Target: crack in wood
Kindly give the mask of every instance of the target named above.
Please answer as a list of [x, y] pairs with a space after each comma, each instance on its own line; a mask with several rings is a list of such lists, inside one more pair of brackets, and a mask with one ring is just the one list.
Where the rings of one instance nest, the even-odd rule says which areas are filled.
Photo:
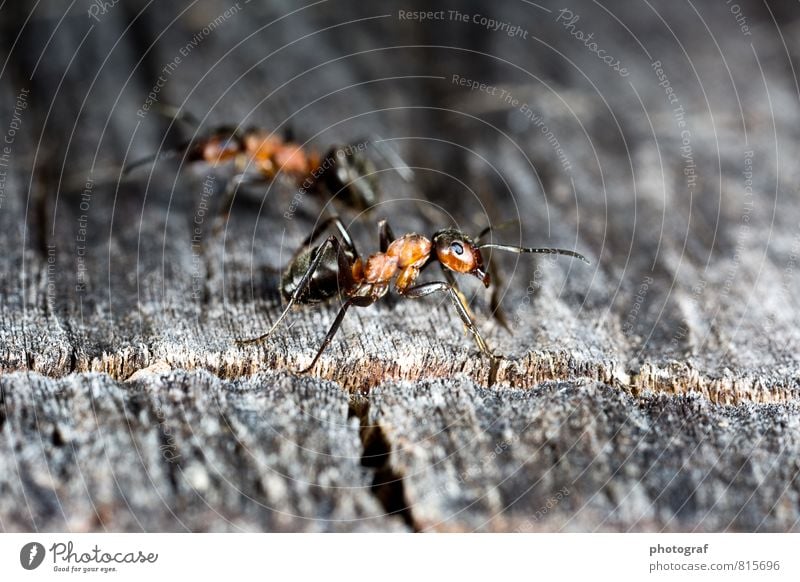
[[349, 402], [348, 418], [357, 417], [360, 423], [359, 435], [363, 446], [361, 460], [361, 465], [373, 471], [373, 478], [370, 490], [380, 503], [388, 515], [399, 517], [405, 525], [415, 531], [419, 531], [414, 519], [412, 506], [408, 502], [405, 492], [404, 483], [404, 476], [392, 468], [390, 461], [392, 446], [384, 429], [380, 424], [374, 424], [370, 421], [369, 414], [370, 405], [369, 396], [352, 395]]

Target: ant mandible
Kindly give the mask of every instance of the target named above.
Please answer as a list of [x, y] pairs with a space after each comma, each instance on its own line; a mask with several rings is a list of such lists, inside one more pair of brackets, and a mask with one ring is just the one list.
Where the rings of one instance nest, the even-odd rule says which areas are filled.
[[[164, 154], [151, 155], [130, 164], [124, 171], [124, 175], [141, 166], [166, 157], [181, 155], [190, 163], [203, 162], [215, 166], [232, 162], [237, 172], [228, 183], [219, 209], [223, 217], [228, 213], [239, 185], [265, 183], [282, 176], [306, 192], [334, 198], [347, 207], [357, 211], [365, 211], [379, 203], [379, 189], [376, 166], [366, 154], [367, 142], [332, 146], [324, 156], [293, 141], [290, 130], [283, 136], [259, 127], [252, 127], [242, 130], [236, 127], [221, 126]], [[410, 181], [413, 173], [394, 150], [376, 135], [370, 142], [380, 157], [391, 164], [404, 180]], [[162, 106], [159, 111], [171, 118], [198, 127], [201, 123], [190, 114], [169, 106]]]
[[[386, 295], [393, 280], [396, 293], [405, 298], [418, 298], [441, 292], [447, 293], [463, 323], [473, 336], [480, 351], [494, 360], [501, 358], [491, 351], [476, 325], [455, 280], [455, 273], [475, 276], [488, 288], [491, 281], [481, 253], [481, 249], [492, 249], [519, 253], [542, 253], [568, 255], [590, 264], [584, 256], [574, 251], [554, 248], [532, 248], [479, 242], [491, 230], [490, 226], [473, 239], [458, 230], [450, 228], [439, 230], [430, 238], [413, 233], [395, 237], [387, 221], [379, 221], [380, 251], [363, 260], [357, 251], [352, 237], [340, 219], [334, 215], [319, 224], [306, 239], [290, 263], [281, 280], [281, 293], [288, 302], [282, 313], [267, 332], [255, 338], [236, 340], [239, 345], [264, 341], [271, 336], [295, 304], [314, 304], [339, 296], [344, 302], [310, 365], [297, 373], [303, 374], [313, 368], [336, 334], [349, 308], [369, 306]], [[447, 280], [415, 284], [421, 271], [434, 263], [439, 263]], [[319, 246], [311, 245], [330, 226], [336, 227], [339, 236], [331, 235]]]

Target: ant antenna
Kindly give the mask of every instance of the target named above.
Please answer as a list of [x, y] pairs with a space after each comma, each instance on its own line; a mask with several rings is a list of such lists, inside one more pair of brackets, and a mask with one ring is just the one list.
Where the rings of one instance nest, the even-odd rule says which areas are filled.
[[121, 176], [124, 177], [137, 168], [146, 165], [162, 160], [167, 159], [175, 158], [182, 153], [183, 147], [176, 150], [169, 150], [162, 152], [158, 152], [137, 160], [133, 162], [123, 169]]
[[168, 119], [182, 122], [193, 129], [197, 129], [201, 124], [199, 119], [187, 111], [173, 105], [158, 103], [154, 108], [159, 114]]
[[589, 260], [582, 255], [574, 251], [555, 248], [530, 248], [507, 245], [489, 243], [478, 245], [478, 249], [495, 249], [513, 252], [518, 254], [529, 253], [552, 254], [556, 254], [569, 256], [580, 259], [587, 264], [591, 264]]
[[392, 147], [387, 144], [385, 140], [378, 135], [373, 135], [371, 141], [377, 152], [385, 162], [387, 162], [400, 176], [406, 182], [412, 182], [414, 177], [414, 172], [406, 163], [403, 159]]
[[503, 229], [513, 225], [520, 225], [520, 219], [511, 219], [501, 223], [497, 225], [490, 225], [484, 228], [475, 238], [476, 243], [483, 239], [487, 234], [494, 231]]
[[[199, 128], [201, 124], [200, 120], [187, 111], [176, 106], [168, 104], [158, 103], [153, 109], [160, 115], [170, 120], [181, 122], [193, 130]], [[139, 167], [161, 160], [175, 158], [190, 146], [190, 142], [187, 142], [175, 150], [169, 150], [165, 152], [159, 152], [147, 156], [131, 163], [122, 171], [122, 177], [127, 176], [130, 172]]]

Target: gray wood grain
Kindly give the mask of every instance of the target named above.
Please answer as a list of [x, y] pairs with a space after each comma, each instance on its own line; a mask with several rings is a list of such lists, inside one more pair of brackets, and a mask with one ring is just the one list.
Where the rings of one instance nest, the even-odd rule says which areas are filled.
[[358, 419], [348, 418], [348, 398], [337, 386], [307, 379], [299, 382], [277, 375], [260, 375], [237, 383], [223, 383], [206, 372], [145, 375], [143, 380], [117, 384], [102, 374], [73, 375], [58, 381], [35, 375], [14, 374], [3, 378], [3, 428], [2, 515], [5, 530], [135, 531], [342, 531], [396, 530], [402, 526], [388, 517], [370, 493], [370, 471], [362, 466]]
[[[209, 127], [227, 122], [287, 129], [315, 147], [382, 136], [415, 168], [413, 184], [381, 171], [385, 202], [369, 217], [338, 208], [365, 253], [377, 250], [376, 219], [390, 216], [395, 231], [428, 233], [453, 223], [470, 232], [516, 217], [523, 225], [493, 235], [507, 243], [575, 248], [592, 259], [591, 267], [564, 258], [495, 256], [502, 273], [503, 306], [512, 323], [510, 333], [490, 318], [487, 292], [471, 281], [463, 284], [484, 335], [505, 358], [495, 371], [479, 354], [444, 298], [388, 303], [352, 310], [334, 342], [309, 377], [291, 373], [309, 362], [336, 312], [336, 304], [297, 310], [268, 343], [238, 347], [233, 339], [261, 334], [280, 313], [278, 276], [313, 224], [331, 210], [309, 194], [291, 219], [284, 218], [296, 191], [284, 181], [240, 191], [222, 232], [214, 235], [209, 213], [218, 205], [230, 170], [164, 161], [119, 181], [119, 166], [190, 137], [153, 111], [137, 115], [165, 66], [231, 4], [208, 0], [189, 8], [119, 4], [94, 23], [80, 6], [59, 25], [62, 7], [40, 7], [2, 49], [11, 56], [1, 89], [0, 132], [5, 130], [20, 88], [31, 90], [0, 205], [0, 387], [0, 527], [9, 530], [137, 531], [618, 530], [786, 531], [798, 529], [798, 304], [795, 297], [800, 230], [796, 159], [798, 137], [797, 11], [741, 2], [755, 27], [743, 38], [725, 5], [668, 13], [645, 4], [617, 13], [627, 31], [598, 4], [578, 3], [579, 25], [629, 68], [628, 78], [609, 70], [549, 12], [529, 5], [465, 3], [461, 9], [525, 27], [528, 40], [486, 31], [472, 24], [400, 22], [395, 2], [381, 9], [331, 2], [285, 17], [290, 5], [250, 3], [218, 25], [171, 71], [158, 99], [187, 107]], [[566, 152], [567, 168], [536, 120], [492, 95], [452, 83], [453, 74], [502, 88], [533, 110]], [[679, 102], [670, 103], [652, 62], [659, 61]], [[687, 144], [697, 179], [687, 182]], [[17, 5], [8, 19], [23, 22], [28, 13]], [[674, 107], [684, 107], [686, 125], [679, 128]]]

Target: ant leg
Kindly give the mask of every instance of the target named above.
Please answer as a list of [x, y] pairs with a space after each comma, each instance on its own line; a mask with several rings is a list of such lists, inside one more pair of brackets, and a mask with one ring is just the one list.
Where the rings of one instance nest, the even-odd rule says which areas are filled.
[[[385, 253], [388, 249], [389, 246], [396, 238], [391, 227], [386, 219], [381, 219], [378, 224], [379, 232], [379, 248], [381, 253]], [[397, 296], [393, 294], [387, 294], [385, 297], [385, 302], [388, 308], [393, 309], [397, 302]]]
[[439, 263], [443, 273], [447, 282], [454, 291], [458, 294], [460, 302], [464, 307], [470, 316], [470, 317], [474, 319], [474, 314], [472, 310], [469, 306], [463, 293], [458, 286], [456, 279], [452, 271], [451, 271]]
[[168, 159], [174, 159], [184, 154], [187, 146], [179, 146], [179, 147], [158, 152], [138, 159], [132, 162], [123, 168], [120, 175], [122, 177], [126, 177], [137, 168], [150, 164], [155, 164], [156, 162]]
[[[495, 263], [490, 256], [487, 262], [487, 271], [492, 282], [492, 289], [490, 299], [490, 307], [492, 315], [499, 324], [505, 329], [510, 332], [511, 330], [506, 317], [505, 313], [500, 305], [500, 298], [499, 293], [500, 289], [503, 285], [503, 280], [497, 268]], [[495, 225], [490, 225], [483, 229], [474, 239], [476, 244], [480, 243], [487, 235], [496, 231], [515, 225], [519, 226], [520, 222], [519, 219], [511, 219]]]
[[[487, 269], [492, 281], [492, 288], [490, 298], [490, 308], [492, 317], [507, 331], [511, 332], [505, 313], [500, 304], [499, 290], [502, 285], [502, 281], [493, 262], [489, 259]], [[467, 303], [464, 295], [458, 286], [453, 272], [446, 268], [442, 267], [443, 274], [450, 285], [458, 294], [461, 301], [470, 316], [474, 318], [474, 313]]]
[[309, 285], [314, 274], [322, 262], [329, 247], [332, 248], [337, 254], [339, 265], [347, 264], [347, 259], [343, 256], [343, 249], [341, 243], [335, 236], [331, 235], [317, 250], [314, 257], [309, 266], [301, 278], [295, 290], [283, 311], [267, 332], [258, 337], [246, 339], [238, 339], [234, 341], [240, 345], [260, 342], [268, 339], [283, 320]]
[[480, 350], [495, 361], [501, 357], [494, 354], [488, 346], [485, 340], [478, 329], [467, 308], [462, 301], [458, 291], [448, 283], [440, 281], [434, 282], [426, 283], [412, 287], [404, 292], [402, 296], [413, 298], [423, 297], [438, 292], [447, 292], [452, 300], [458, 314], [464, 324], [472, 334]]
[[329, 217], [317, 224], [312, 232], [302, 243], [302, 247], [308, 246], [328, 228], [332, 225], [336, 227], [342, 239], [342, 242], [346, 249], [352, 253], [355, 257], [359, 256], [352, 237], [347, 228], [337, 215], [334, 215]]
[[381, 219], [378, 224], [379, 230], [380, 252], [385, 253], [387, 250], [391, 242], [395, 240], [395, 236], [391, 228], [391, 227], [386, 219]]
[[[390, 245], [396, 238], [391, 227], [386, 219], [381, 219], [378, 224], [379, 232], [379, 244], [380, 252], [385, 253]], [[390, 308], [393, 308], [396, 304], [397, 299], [396, 295], [388, 294], [385, 298], [386, 305]]]
[[284, 128], [283, 135], [283, 140], [289, 143], [294, 142], [296, 137], [294, 128], [290, 123]]
[[[134, 161], [123, 169], [122, 176], [126, 176], [135, 169], [148, 164], [162, 160], [175, 158], [186, 153], [190, 146], [190, 142], [186, 142], [174, 148], [152, 154]], [[172, 105], [157, 103], [153, 109], [160, 115], [171, 121], [181, 122], [194, 131], [200, 127], [200, 122], [197, 118], [187, 111]]]
[[490, 257], [487, 263], [487, 271], [490, 277], [491, 283], [490, 307], [492, 316], [506, 331], [511, 332], [505, 312], [501, 306], [500, 290], [503, 285], [503, 280], [496, 266], [496, 262]]
[[159, 114], [168, 119], [181, 122], [187, 125], [190, 129], [195, 130], [200, 127], [201, 124], [199, 119], [189, 112], [174, 105], [168, 104], [157, 103], [154, 108]]
[[[500, 299], [498, 289], [501, 281], [493, 264], [490, 259], [487, 269], [493, 282], [490, 299], [490, 308], [492, 317], [507, 331], [511, 332], [504, 312], [500, 306]], [[461, 301], [470, 316], [474, 319], [474, 314], [472, 310], [469, 306], [463, 293], [458, 286], [453, 272], [443, 267], [441, 267], [447, 281], [458, 294]]]
[[303, 374], [311, 370], [316, 364], [337, 333], [339, 329], [347, 311], [350, 306], [368, 306], [375, 301], [370, 297], [351, 297], [343, 304], [311, 363], [306, 367], [296, 373]]

